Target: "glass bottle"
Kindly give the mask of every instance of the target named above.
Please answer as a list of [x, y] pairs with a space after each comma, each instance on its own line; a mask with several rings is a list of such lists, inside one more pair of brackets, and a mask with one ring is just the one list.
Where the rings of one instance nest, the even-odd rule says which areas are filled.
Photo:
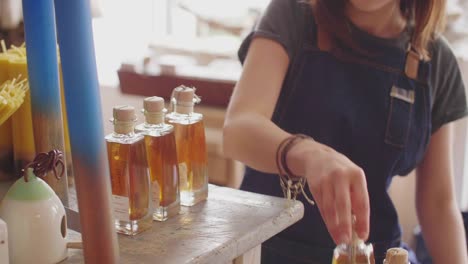
[[116, 232], [128, 235], [135, 235], [151, 227], [151, 205], [149, 189], [149, 176], [143, 135], [134, 133], [134, 126], [136, 119], [135, 111], [133, 107], [124, 105], [122, 106], [117, 106], [113, 108], [113, 116], [114, 132], [105, 137], [107, 145], [108, 159], [111, 179], [112, 199], [115, 220]]
[[143, 104], [144, 108], [145, 122], [136, 126], [135, 131], [144, 135], [145, 140], [146, 154], [150, 173], [151, 183], [151, 188], [154, 210], [153, 215], [153, 219], [159, 221], [165, 221], [170, 217], [178, 214], [180, 210], [180, 203], [178, 169], [174, 127], [164, 122], [164, 115], [166, 111], [163, 98], [154, 96], [145, 98]]
[[192, 206], [207, 198], [208, 194], [207, 158], [205, 134], [202, 114], [194, 112], [194, 103], [199, 102], [199, 98], [195, 94], [195, 89], [182, 86], [180, 86], [174, 89], [171, 100], [171, 104], [173, 107], [172, 112], [166, 116], [167, 122], [173, 125], [175, 129], [175, 133], [179, 174], [179, 183], [181, 204], [185, 206]]
[[355, 231], [353, 231], [352, 238], [352, 242], [349, 244], [341, 244], [336, 247], [334, 251], [333, 259], [332, 264], [375, 264], [375, 261], [372, 244], [365, 244], [364, 241], [358, 238]]
[[385, 259], [383, 263], [384, 264], [409, 264], [408, 255], [408, 251], [402, 248], [391, 248], [387, 250]]

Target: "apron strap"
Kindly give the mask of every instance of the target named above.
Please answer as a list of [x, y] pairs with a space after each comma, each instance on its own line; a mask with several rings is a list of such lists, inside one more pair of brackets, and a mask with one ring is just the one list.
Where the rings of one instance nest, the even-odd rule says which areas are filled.
[[405, 66], [405, 73], [407, 77], [411, 79], [418, 80], [418, 76], [420, 61], [422, 60], [422, 56], [413, 49], [411, 47], [411, 43], [407, 53], [407, 54]]
[[312, 0], [311, 3], [312, 7], [313, 15], [315, 19], [316, 31], [316, 40], [317, 48], [321, 51], [331, 52], [333, 49], [333, 42], [331, 38], [329, 33], [320, 26], [320, 22], [317, 20], [316, 11], [316, 7], [317, 5], [316, 0]]
[[329, 34], [319, 26], [318, 22], [316, 25], [317, 27], [317, 46], [320, 51], [332, 51], [333, 47], [333, 44]]
[[[422, 60], [422, 56], [417, 52], [409, 45], [410, 47], [407, 52], [405, 65], [404, 72], [407, 77], [414, 80], [419, 80], [418, 75], [420, 63]], [[329, 52], [333, 50], [333, 42], [329, 35], [326, 31], [321, 28], [319, 24], [317, 24], [317, 48], [321, 51], [325, 51]]]
[[[411, 79], [418, 80], [418, 76], [420, 61], [423, 60], [422, 56], [412, 48], [411, 40], [408, 46], [409, 46], [407, 51], [404, 72], [407, 77]], [[329, 33], [320, 26], [320, 23], [316, 22], [316, 27], [317, 31], [316, 38], [317, 48], [321, 51], [325, 51], [329, 52], [333, 51], [334, 47], [333, 41]], [[315, 17], [315, 10], [316, 2], [312, 1], [313, 11]]]

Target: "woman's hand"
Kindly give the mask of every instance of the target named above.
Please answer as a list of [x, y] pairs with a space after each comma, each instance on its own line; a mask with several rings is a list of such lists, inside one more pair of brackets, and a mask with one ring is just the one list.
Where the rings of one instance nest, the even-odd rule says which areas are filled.
[[350, 242], [352, 231], [352, 215], [356, 215], [355, 229], [359, 238], [366, 240], [369, 232], [369, 200], [365, 175], [362, 169], [356, 165], [346, 157], [329, 147], [311, 140], [304, 140], [296, 145], [288, 152], [287, 157], [288, 165], [292, 168], [298, 168], [307, 179], [309, 188], [319, 209], [323, 219], [332, 238], [337, 244]]

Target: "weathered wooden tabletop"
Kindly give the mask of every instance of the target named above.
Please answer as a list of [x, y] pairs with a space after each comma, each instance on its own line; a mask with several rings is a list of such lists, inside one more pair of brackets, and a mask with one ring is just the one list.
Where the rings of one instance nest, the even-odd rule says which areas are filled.
[[[173, 263], [177, 264], [188, 263], [229, 263], [235, 258], [256, 247], [269, 238], [296, 222], [303, 217], [303, 206], [301, 202], [288, 202], [284, 199], [251, 193], [238, 190], [210, 185], [208, 200], [192, 207], [182, 207], [181, 213], [176, 217], [163, 222], [153, 222], [152, 229], [133, 237], [118, 235], [120, 250], [121, 263]], [[62, 263], [83, 263], [83, 258], [81, 250], [69, 250], [69, 258]]]

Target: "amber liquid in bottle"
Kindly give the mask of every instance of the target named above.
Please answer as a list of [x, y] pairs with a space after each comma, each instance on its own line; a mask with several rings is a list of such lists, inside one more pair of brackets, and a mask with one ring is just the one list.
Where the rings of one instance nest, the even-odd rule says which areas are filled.
[[159, 221], [165, 221], [170, 217], [178, 214], [180, 210], [180, 203], [178, 169], [175, 138], [173, 126], [162, 123], [157, 125], [150, 125], [145, 123], [137, 126], [136, 131], [145, 135], [145, 140], [146, 152], [151, 178], [151, 185], [153, 196], [153, 204], [154, 206], [153, 219]]
[[203, 117], [200, 113], [182, 114], [173, 112], [167, 115], [168, 123], [174, 125], [177, 150], [177, 156], [179, 172], [179, 179], [181, 204], [185, 206], [191, 206], [207, 198], [208, 194], [207, 159], [205, 134], [204, 130]]
[[375, 264], [370, 257], [365, 254], [359, 254], [355, 256], [354, 261], [352, 257], [346, 254], [340, 254], [334, 258], [332, 263], [335, 264]]
[[148, 169], [145, 150], [144, 139], [142, 135], [136, 135], [132, 132], [130, 135], [118, 134], [114, 133], [106, 136], [109, 165], [110, 169], [113, 206], [114, 210], [115, 224], [117, 232], [128, 235], [135, 235], [151, 227], [149, 181]]
[[340, 244], [335, 248], [333, 257], [332, 264], [375, 264], [375, 260], [373, 252], [373, 248], [371, 244], [367, 245], [363, 241], [358, 239], [354, 239], [350, 244]]

